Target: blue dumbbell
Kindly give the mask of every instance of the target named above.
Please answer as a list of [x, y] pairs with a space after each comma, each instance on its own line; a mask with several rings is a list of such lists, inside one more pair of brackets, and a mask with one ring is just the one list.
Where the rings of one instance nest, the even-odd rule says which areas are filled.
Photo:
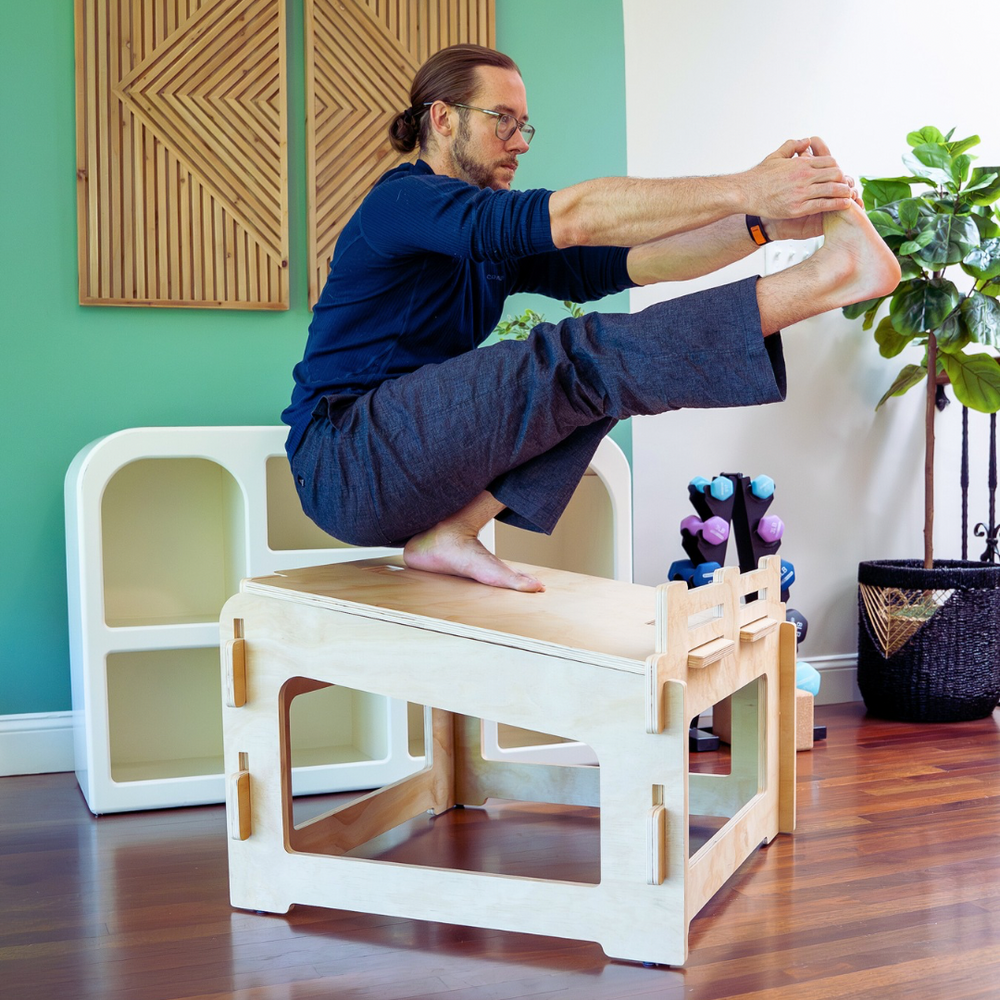
[[699, 564], [695, 569], [692, 579], [691, 585], [697, 587], [712, 583], [715, 570], [722, 568], [719, 563], [714, 561]]
[[798, 645], [805, 641], [808, 629], [808, 622], [805, 616], [800, 612], [793, 608], [786, 609], [786, 621], [792, 622], [795, 626], [796, 632], [796, 641]]
[[788, 591], [795, 580], [795, 571], [794, 566], [791, 562], [781, 559], [781, 569], [780, 584], [782, 592]]
[[710, 480], [704, 477], [698, 476], [691, 480], [688, 487], [699, 493], [704, 493], [706, 488], [710, 486]]
[[671, 563], [668, 573], [668, 581], [682, 581], [690, 585], [691, 580], [695, 573], [695, 564], [689, 559], [677, 560]]

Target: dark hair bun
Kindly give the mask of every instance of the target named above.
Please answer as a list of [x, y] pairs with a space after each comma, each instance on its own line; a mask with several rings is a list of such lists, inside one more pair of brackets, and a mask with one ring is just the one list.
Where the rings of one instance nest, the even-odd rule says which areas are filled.
[[390, 125], [388, 131], [392, 146], [400, 152], [406, 153], [410, 152], [416, 147], [419, 134], [419, 121], [413, 114], [410, 108], [397, 115]]

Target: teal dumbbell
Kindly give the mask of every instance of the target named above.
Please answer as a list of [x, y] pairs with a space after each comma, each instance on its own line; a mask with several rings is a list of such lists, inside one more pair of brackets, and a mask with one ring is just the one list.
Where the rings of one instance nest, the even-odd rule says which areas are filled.
[[766, 475], [759, 475], [750, 481], [750, 488], [753, 495], [759, 499], [768, 499], [774, 494], [775, 488], [775, 484], [772, 478]]

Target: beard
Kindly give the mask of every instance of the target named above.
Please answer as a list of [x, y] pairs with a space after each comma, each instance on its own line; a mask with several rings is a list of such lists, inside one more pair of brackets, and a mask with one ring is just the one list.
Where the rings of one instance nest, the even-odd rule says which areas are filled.
[[502, 161], [491, 164], [487, 164], [475, 158], [470, 149], [471, 136], [468, 124], [469, 111], [461, 108], [456, 139], [452, 149], [452, 157], [455, 164], [461, 171], [464, 179], [480, 188], [498, 188], [502, 186], [496, 177], [496, 170]]

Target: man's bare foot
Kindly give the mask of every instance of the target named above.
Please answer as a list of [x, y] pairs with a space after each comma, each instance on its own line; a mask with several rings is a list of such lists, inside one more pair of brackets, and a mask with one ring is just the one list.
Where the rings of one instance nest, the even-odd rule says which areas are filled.
[[823, 215], [824, 242], [817, 252], [800, 264], [761, 279], [756, 285], [763, 334], [768, 335], [809, 317], [858, 302], [890, 294], [900, 281], [900, 267], [893, 254], [874, 228], [860, 205], [852, 203], [848, 209]]
[[842, 276], [833, 291], [835, 302], [833, 308], [839, 308], [858, 302], [890, 294], [899, 283], [901, 272], [896, 258], [869, 221], [863, 208], [855, 202], [847, 210], [824, 214], [824, 244], [816, 254], [834, 275], [839, 267]]
[[486, 549], [479, 540], [476, 532], [470, 533], [460, 525], [445, 521], [431, 529], [410, 539], [404, 548], [403, 556], [406, 566], [426, 571], [468, 578], [490, 586], [524, 592], [544, 592], [544, 585], [535, 578], [515, 571]]

